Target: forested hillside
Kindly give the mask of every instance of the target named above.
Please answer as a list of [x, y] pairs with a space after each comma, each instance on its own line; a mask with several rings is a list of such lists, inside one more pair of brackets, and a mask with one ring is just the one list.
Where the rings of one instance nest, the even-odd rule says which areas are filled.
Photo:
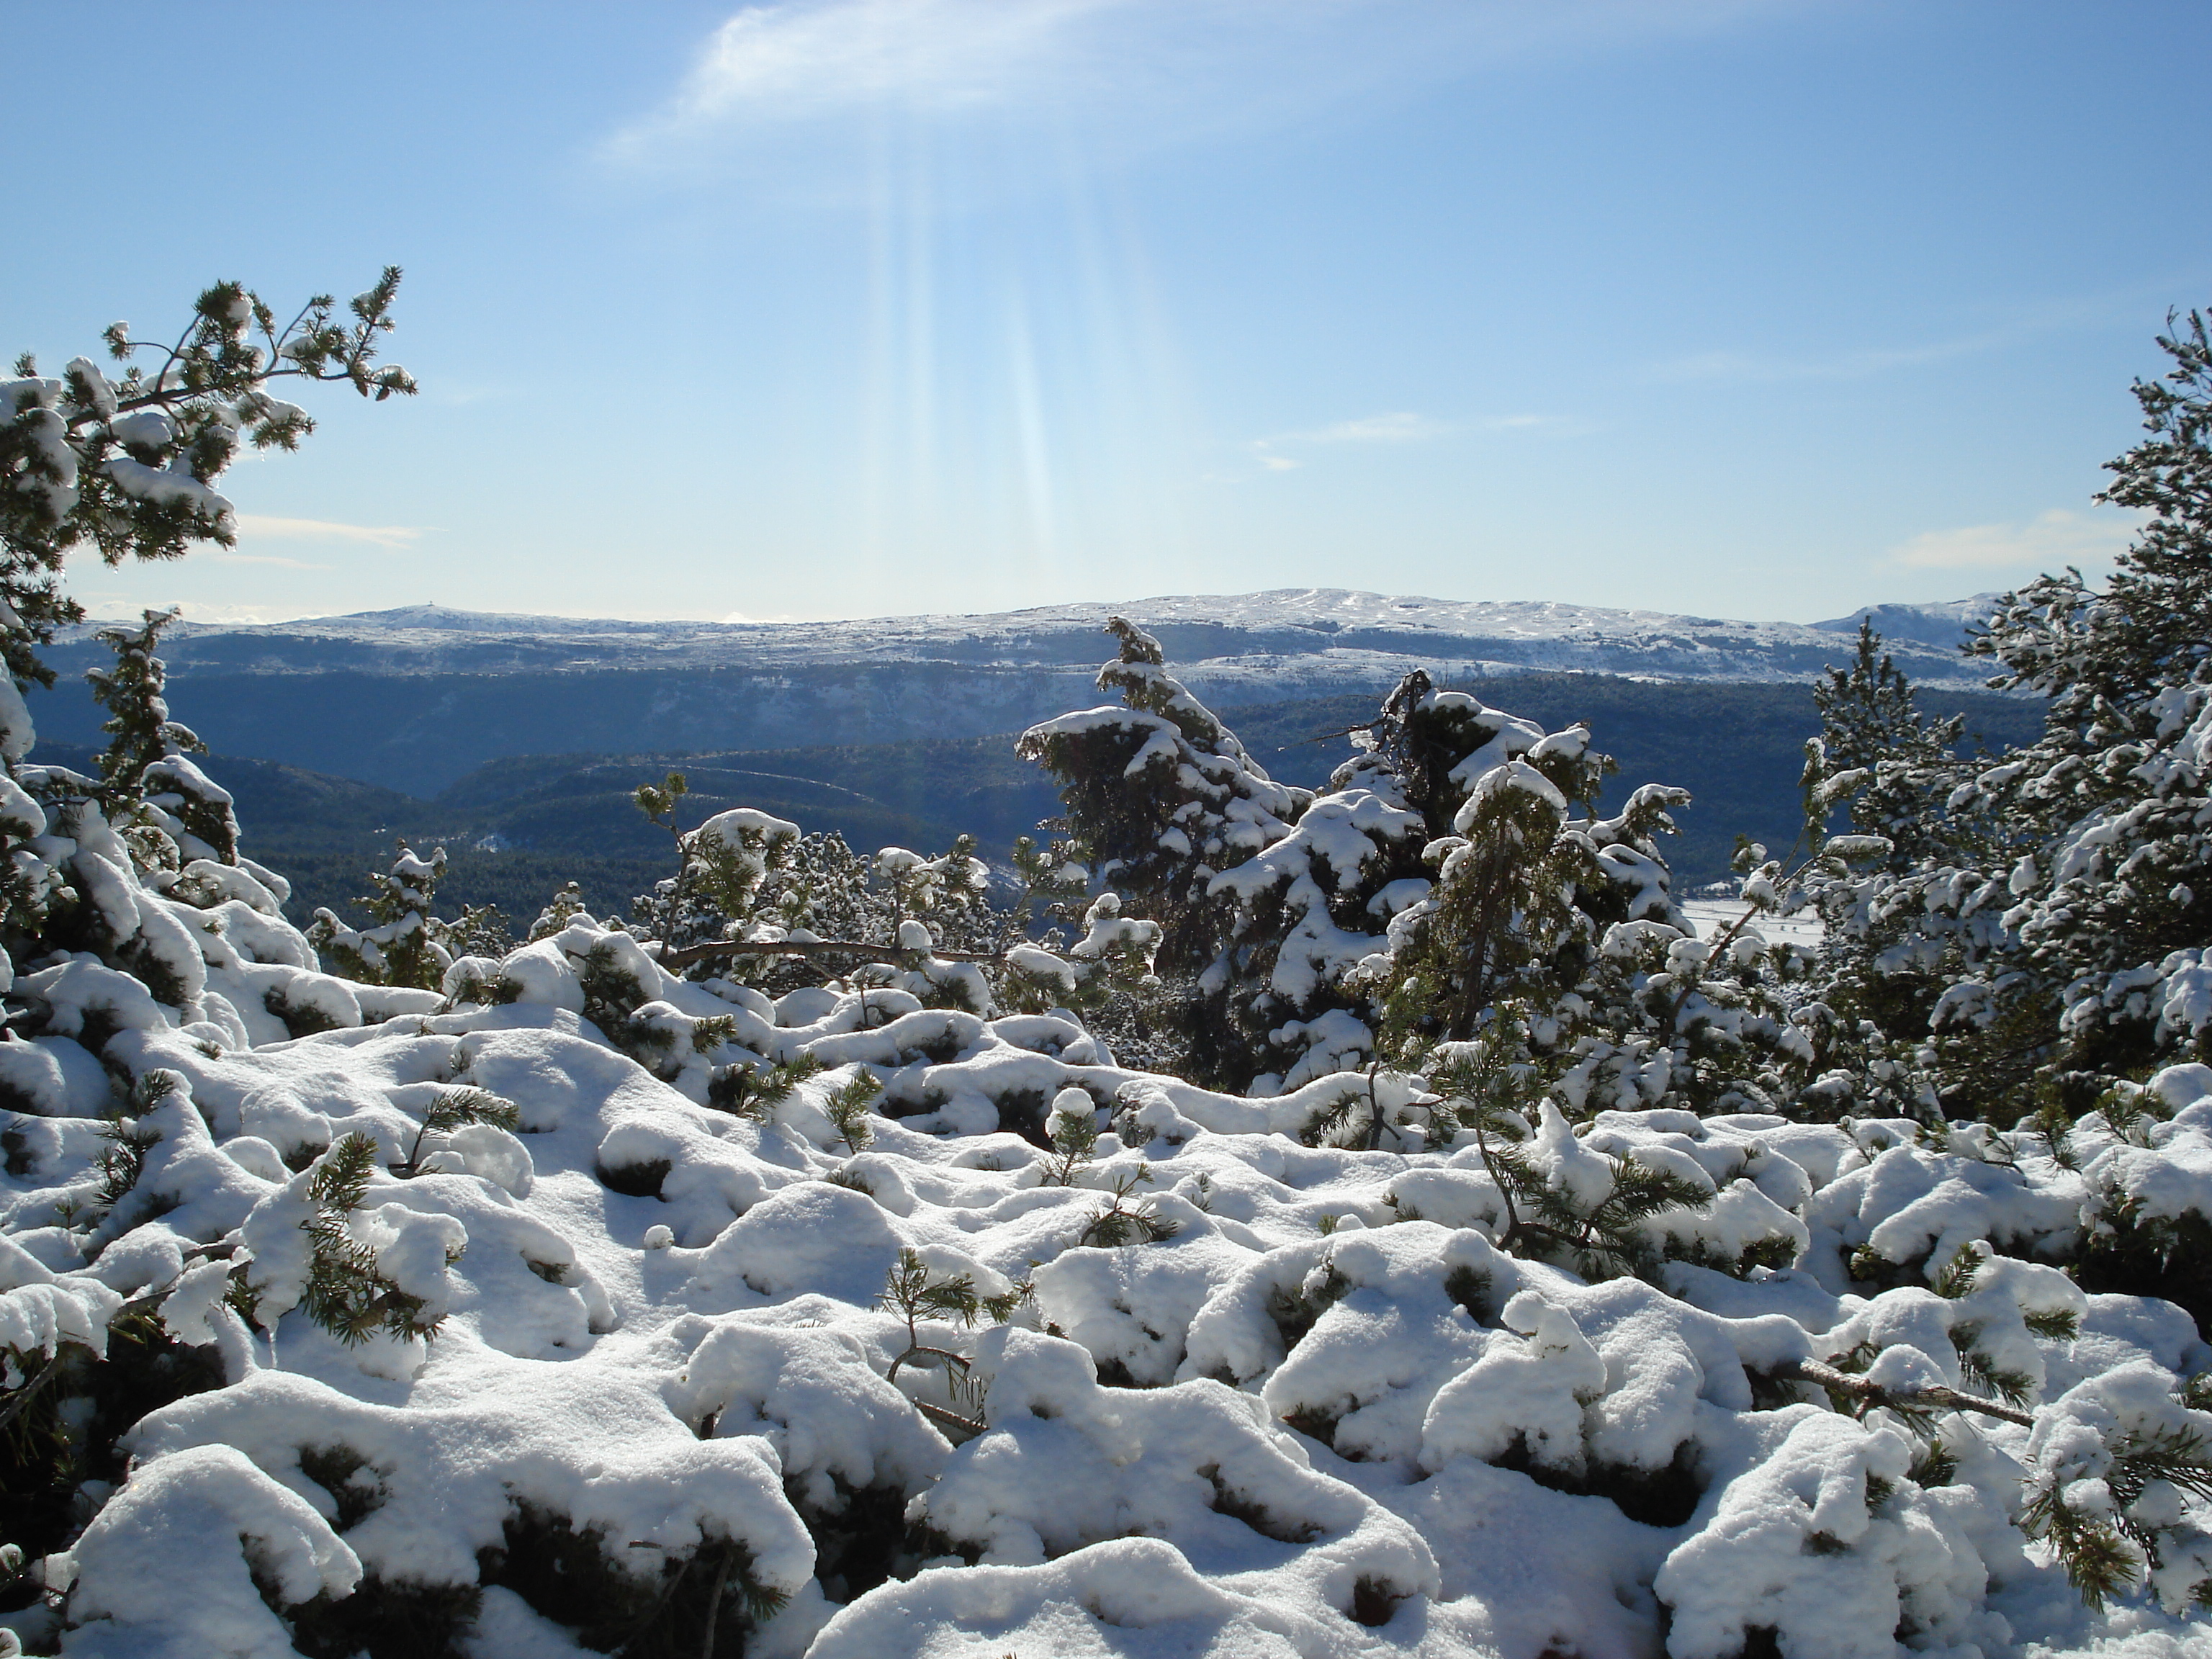
[[[952, 739], [1013, 733], [1087, 696], [1096, 635], [1115, 607], [1085, 604], [988, 616], [892, 617], [820, 623], [657, 623], [455, 612], [432, 606], [255, 627], [173, 624], [164, 637], [177, 703], [216, 752], [270, 759], [434, 797], [479, 765], [538, 754], [706, 752]], [[1564, 604], [1468, 603], [1311, 588], [1245, 595], [1158, 597], [1136, 605], [1197, 692], [1227, 708], [1384, 692], [1416, 667], [1445, 685], [1550, 673], [1797, 686], [1848, 649], [1855, 621], [1802, 625], [1654, 614]], [[1965, 623], [1986, 605], [1887, 607], [1901, 665], [1924, 683], [1972, 690], [1978, 678], [1960, 656]], [[95, 744], [103, 715], [81, 680], [106, 654], [89, 628], [60, 629], [51, 649], [58, 684], [33, 695], [33, 711], [52, 739]]]
[[[691, 781], [693, 815], [745, 804], [842, 835], [854, 846], [945, 846], [959, 833], [974, 834], [984, 856], [1004, 869], [1006, 848], [1060, 809], [1051, 782], [1014, 755], [1012, 733], [975, 738], [739, 751], [521, 755], [488, 763], [427, 799], [267, 761], [216, 753], [203, 765], [234, 797], [266, 860], [287, 872], [296, 894], [287, 912], [301, 922], [319, 907], [345, 908], [361, 890], [363, 872], [390, 854], [393, 836], [448, 847], [450, 899], [526, 917], [566, 882], [577, 881], [595, 911], [615, 914], [666, 872], [666, 839], [635, 813], [635, 788], [678, 766]], [[1583, 719], [1602, 732], [1620, 768], [1600, 797], [1614, 804], [1646, 782], [1671, 782], [1691, 791], [1667, 851], [1684, 890], [1724, 879], [1738, 835], [1785, 847], [1799, 830], [1802, 744], [1820, 726], [1808, 687], [1759, 683], [1646, 682], [1586, 675], [1507, 676], [1469, 683], [1482, 696], [1555, 727]], [[1227, 707], [1221, 712], [1273, 776], [1315, 788], [1351, 753], [1348, 731], [1372, 713], [1373, 695]], [[1972, 732], [1991, 747], [2026, 739], [2041, 723], [2033, 701], [1949, 690], [1923, 697], [1933, 713], [1965, 713]], [[77, 743], [45, 739], [45, 750], [65, 764], [84, 766], [95, 751]], [[171, 697], [179, 716], [198, 730], [197, 706], [188, 684]]]

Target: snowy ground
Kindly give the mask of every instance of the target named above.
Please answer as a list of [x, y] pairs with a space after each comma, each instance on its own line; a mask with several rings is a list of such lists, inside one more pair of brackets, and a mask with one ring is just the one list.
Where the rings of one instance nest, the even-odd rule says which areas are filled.
[[[1744, 915], [1746, 906], [1739, 901], [1718, 898], [1692, 898], [1682, 901], [1681, 908], [1693, 923], [1700, 938], [1713, 939], [1725, 933]], [[1806, 910], [1786, 916], [1759, 918], [1752, 925], [1771, 943], [1792, 943], [1811, 947], [1819, 945], [1825, 933], [1819, 915]]]
[[[1920, 1139], [1910, 1125], [1604, 1113], [1579, 1137], [1549, 1115], [1531, 1152], [1565, 1188], [1609, 1182], [1607, 1154], [1687, 1171], [1716, 1197], [1649, 1224], [1722, 1260], [1774, 1240], [1796, 1267], [1597, 1282], [1498, 1251], [1503, 1201], [1474, 1145], [1375, 1152], [1304, 1146], [1295, 1134], [1338, 1079], [1275, 1100], [1242, 1101], [1121, 1069], [1069, 1019], [925, 1011], [902, 993], [759, 994], [665, 978], [625, 939], [579, 923], [501, 967], [513, 1003], [420, 1012], [257, 1046], [204, 994], [200, 1021], [178, 1022], [87, 961], [43, 982], [54, 1006], [108, 1009], [107, 1064], [182, 1085], [144, 1117], [144, 1171], [104, 1218], [94, 1195], [105, 1078], [70, 1036], [11, 1047], [42, 1111], [15, 1119], [0, 1242], [0, 1313], [19, 1352], [48, 1331], [94, 1332], [125, 1299], [168, 1286], [167, 1328], [220, 1353], [228, 1385], [156, 1409], [131, 1435], [131, 1476], [45, 1576], [70, 1594], [68, 1655], [289, 1654], [283, 1610], [348, 1594], [482, 1590], [459, 1650], [490, 1659], [579, 1651], [561, 1601], [514, 1563], [572, 1535], [644, 1587], [696, 1555], [771, 1601], [745, 1651], [830, 1659], [964, 1655], [1725, 1656], [1765, 1628], [1810, 1659], [1929, 1654], [2203, 1655], [2203, 1627], [2137, 1594], [2094, 1617], [2012, 1523], [2027, 1479], [2095, 1483], [2100, 1432], [2197, 1421], [2172, 1395], [2212, 1358], [2180, 1310], [2128, 1297], [2087, 1297], [2033, 1255], [2080, 1229], [2099, 1181], [2212, 1200], [2212, 1070], [2172, 1073], [2162, 1151], [2111, 1138], [2080, 1170]], [[346, 1231], [444, 1324], [434, 1339], [341, 1344], [303, 1314], [318, 1152], [349, 1133], [374, 1138], [380, 1167]], [[1790, 1362], [1871, 1352], [1889, 1386], [1961, 1385], [1966, 1359], [2021, 1376], [2039, 1425], [1946, 1413], [1925, 1436], [1884, 1410], [1857, 1419], [1764, 1379]], [[576, 1010], [611, 958], [653, 996], [629, 1017], [675, 1035], [659, 1075], [615, 1049]], [[703, 1104], [714, 1064], [739, 1051], [829, 1066], [759, 1121]], [[1066, 1184], [1019, 1124], [1045, 1103], [1113, 1126]], [[902, 1317], [885, 1299], [906, 1253], [925, 1286], [962, 1279], [1006, 1316]], [[2212, 1567], [2211, 1512], [2176, 1492], [2166, 1594]], [[441, 1093], [465, 1085], [514, 1103], [517, 1127], [421, 1131]], [[828, 1097], [863, 1064], [887, 1085], [860, 1151], [833, 1127]], [[1932, 1295], [1919, 1267], [1978, 1237], [2006, 1240], [1964, 1297]], [[1116, 1209], [1164, 1224], [1158, 1242], [1111, 1243]], [[1853, 1281], [1861, 1258], [1900, 1265], [1896, 1289]], [[266, 1334], [222, 1300], [236, 1276]]]

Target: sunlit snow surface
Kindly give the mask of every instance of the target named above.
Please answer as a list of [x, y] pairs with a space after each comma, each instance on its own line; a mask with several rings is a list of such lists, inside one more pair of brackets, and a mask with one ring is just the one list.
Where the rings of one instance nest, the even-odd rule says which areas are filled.
[[1740, 901], [1718, 898], [1690, 898], [1681, 901], [1681, 908], [1692, 922], [1700, 939], [1717, 939], [1741, 923], [1745, 931], [1755, 930], [1771, 944], [1790, 943], [1811, 947], [1819, 945], [1825, 934], [1819, 915], [1807, 909], [1786, 915], [1755, 915], [1745, 921], [1747, 906]]
[[[1594, 1285], [1493, 1248], [1505, 1212], [1474, 1144], [1369, 1152], [1304, 1146], [1295, 1134], [1346, 1079], [1249, 1101], [1125, 1069], [1069, 1018], [926, 1011], [900, 991], [785, 998], [666, 977], [629, 939], [581, 922], [507, 959], [513, 1004], [440, 1012], [433, 993], [352, 994], [292, 971], [290, 997], [320, 996], [341, 1029], [248, 1047], [225, 994], [258, 982], [210, 961], [202, 1019], [185, 1027], [91, 962], [49, 994], [123, 1026], [106, 1057], [136, 1074], [167, 1067], [185, 1086], [149, 1115], [146, 1172], [112, 1216], [88, 1228], [105, 1080], [67, 1037], [21, 1045], [14, 1081], [41, 1109], [15, 1119], [0, 1203], [0, 1318], [19, 1350], [55, 1328], [90, 1338], [124, 1298], [182, 1279], [163, 1316], [183, 1340], [216, 1345], [230, 1383], [155, 1411], [133, 1434], [134, 1474], [48, 1577], [76, 1583], [68, 1655], [289, 1652], [252, 1573], [292, 1601], [358, 1581], [469, 1585], [518, 1513], [561, 1517], [646, 1578], [714, 1538], [741, 1540], [757, 1582], [790, 1598], [748, 1651], [833, 1659], [927, 1656], [1573, 1655], [1721, 1659], [1760, 1626], [1818, 1659], [1886, 1659], [1902, 1620], [1933, 1655], [2097, 1651], [2162, 1659], [2203, 1652], [2202, 1631], [2136, 1598], [2094, 1620], [2005, 1520], [2021, 1476], [2079, 1423], [2172, 1412], [2179, 1377], [2212, 1360], [2180, 1310], [2129, 1297], [2087, 1297], [2052, 1267], [2002, 1256], [1965, 1299], [1851, 1290], [1847, 1259], [1948, 1260], [1955, 1240], [2000, 1237], [2020, 1258], [2080, 1227], [2097, 1182], [2171, 1211], [2212, 1209], [2212, 1068], [2179, 1066], [2160, 1085], [2176, 1113], [2155, 1146], [2083, 1137], [2079, 1170], [1913, 1143], [1911, 1125], [1606, 1112], [1578, 1139], [1551, 1112], [1530, 1155], [1567, 1186], [1607, 1179], [1601, 1155], [1636, 1157], [1715, 1188], [1709, 1210], [1662, 1212], [1650, 1225], [1722, 1253], [1783, 1237], [1801, 1265], [1741, 1279], [1692, 1266]], [[349, 1132], [425, 1173], [375, 1180], [354, 1231], [445, 1325], [434, 1340], [341, 1346], [290, 1307], [306, 1267], [299, 1162]], [[2054, 1431], [1950, 1419], [1958, 1478], [1923, 1491], [1901, 1428], [1754, 1396], [1753, 1372], [1873, 1344], [1887, 1374], [1956, 1382], [1965, 1340], [2025, 1378]], [[902, 1248], [990, 1295], [1026, 1279], [1034, 1295], [1006, 1325], [925, 1322], [924, 1340], [972, 1358], [972, 1389], [914, 1364], [887, 1379], [906, 1333], [877, 1300]], [[815, 1523], [856, 1492], [884, 1493], [907, 1530], [903, 1574], [863, 1592], [818, 1557]], [[577, 1012], [595, 952], [638, 975], [644, 1019], [677, 1036], [659, 1076], [611, 1048]], [[737, 1048], [829, 1066], [761, 1122], [704, 1106], [708, 1066]], [[1001, 1127], [1042, 1103], [1109, 1115], [1096, 1162], [1054, 1186], [1040, 1147]], [[572, 1639], [508, 1589], [493, 1588], [469, 1648], [484, 1659], [570, 1651]], [[519, 1132], [466, 1129], [416, 1146], [429, 1101], [459, 1079], [516, 1103]], [[1141, 1161], [1165, 1242], [1087, 1248], [1085, 1232]], [[823, 1113], [826, 1094], [865, 1064], [888, 1085], [871, 1147], [854, 1154]], [[252, 1336], [222, 1299], [226, 1263], [191, 1264], [196, 1243], [240, 1243], [275, 1340]], [[1654, 1481], [1691, 1470], [1682, 1506], [1642, 1520], [1559, 1486]], [[301, 1458], [337, 1450], [361, 1461], [349, 1524]], [[953, 1445], [916, 1404], [980, 1414], [985, 1431]], [[2078, 1338], [2039, 1336], [2025, 1321], [2072, 1312]]]

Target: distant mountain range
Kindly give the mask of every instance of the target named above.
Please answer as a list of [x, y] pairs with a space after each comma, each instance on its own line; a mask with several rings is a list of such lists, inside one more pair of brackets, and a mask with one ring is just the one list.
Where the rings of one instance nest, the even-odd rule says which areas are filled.
[[[968, 738], [1008, 732], [1096, 699], [1091, 679], [1109, 650], [1100, 631], [1109, 615], [1123, 614], [1159, 636], [1174, 672], [1201, 696], [1221, 704], [1251, 704], [1383, 690], [1416, 666], [1449, 685], [1542, 671], [1672, 682], [1802, 682], [1845, 657], [1860, 616], [1871, 614], [1903, 669], [1918, 683], [1963, 690], [1984, 678], [1957, 651], [1967, 623], [1986, 614], [1990, 596], [1935, 606], [1886, 605], [1820, 623], [1755, 623], [1562, 604], [1439, 600], [1323, 588], [1051, 606], [1006, 613], [780, 623], [613, 621], [470, 612], [427, 606], [263, 625], [178, 624], [167, 636], [173, 706], [221, 753], [277, 761], [428, 796], [501, 757], [778, 749]], [[61, 741], [98, 742], [99, 716], [82, 686], [81, 671], [109, 659], [88, 627], [70, 630], [52, 653], [64, 684], [35, 702], [42, 731]]]
[[1264, 679], [1272, 690], [1286, 673], [1304, 684], [1380, 683], [1417, 665], [1454, 678], [1534, 669], [1709, 680], [1801, 678], [1835, 656], [1834, 634], [1852, 632], [1870, 614], [1908, 671], [1923, 680], [1974, 681], [1956, 654], [1967, 623], [1986, 614], [1994, 595], [1942, 605], [1884, 605], [1816, 624], [1747, 622], [1558, 603], [1455, 601], [1328, 589], [1285, 589], [1244, 595], [1158, 597], [1113, 604], [1075, 604], [1006, 612], [787, 623], [633, 622], [465, 611], [430, 605], [268, 624], [176, 624], [168, 634], [172, 668], [204, 672], [319, 674], [349, 668], [393, 673], [477, 673], [653, 668], [780, 670], [931, 662], [973, 668], [1083, 671], [1102, 655], [1098, 635], [1109, 615], [1126, 615], [1158, 636], [1180, 675], [1195, 684]]

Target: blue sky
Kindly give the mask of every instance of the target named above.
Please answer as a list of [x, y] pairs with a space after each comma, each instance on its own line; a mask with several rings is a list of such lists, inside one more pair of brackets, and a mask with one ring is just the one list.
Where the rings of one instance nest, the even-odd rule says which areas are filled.
[[1954, 599], [2070, 562], [2103, 568], [2129, 526], [2088, 498], [2137, 427], [2127, 382], [2161, 366], [2151, 338], [2171, 306], [2212, 305], [2212, 104], [2195, 84], [2212, 32], [2202, 0], [797, 0], [781, 4], [30, 5], [0, 8], [0, 42], [18, 86], [0, 343], [58, 365], [118, 317], [161, 333], [209, 279], [238, 276], [278, 305], [406, 267], [393, 352], [425, 388], [400, 407], [322, 395], [308, 447], [228, 476], [247, 529], [235, 550], [73, 579], [95, 611], [179, 601], [198, 617], [276, 617], [415, 604], [623, 617], [842, 617], [1313, 585], [1814, 620], [1873, 601]]

